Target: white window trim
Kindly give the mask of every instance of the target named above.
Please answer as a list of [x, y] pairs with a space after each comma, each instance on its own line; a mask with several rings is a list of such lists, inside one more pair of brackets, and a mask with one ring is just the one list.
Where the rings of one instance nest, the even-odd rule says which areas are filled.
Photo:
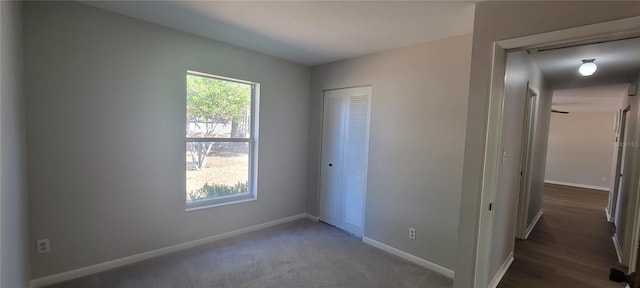
[[[251, 101], [250, 138], [193, 138], [185, 137], [185, 144], [189, 142], [228, 142], [249, 143], [249, 174], [248, 193], [246, 194], [229, 196], [210, 199], [206, 199], [190, 202], [187, 201], [187, 190], [183, 191], [185, 198], [185, 211], [192, 211], [221, 206], [229, 205], [257, 200], [258, 159], [259, 112], [260, 102], [259, 104], [260, 87], [259, 83], [210, 74], [189, 70], [187, 70], [187, 75], [191, 75], [241, 83], [252, 85]], [[185, 172], [185, 181], [186, 179], [186, 170]]]

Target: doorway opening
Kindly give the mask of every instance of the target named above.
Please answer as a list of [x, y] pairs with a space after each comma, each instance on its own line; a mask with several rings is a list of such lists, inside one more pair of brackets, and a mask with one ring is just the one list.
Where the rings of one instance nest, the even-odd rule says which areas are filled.
[[[520, 86], [521, 105], [514, 104], [520, 108], [520, 128], [516, 129], [509, 126], [508, 83], [493, 81], [491, 92], [487, 147], [485, 153], [485, 162], [482, 201], [491, 207], [495, 202], [495, 211], [488, 209], [481, 211], [478, 248], [478, 257], [475, 277], [476, 283], [489, 283], [490, 287], [510, 287], [498, 286], [513, 261], [513, 248], [508, 241], [500, 241], [509, 237], [527, 239], [527, 230], [534, 231], [536, 223], [542, 218], [543, 194], [545, 187], [546, 146], [552, 110], [566, 112], [553, 107], [553, 95], [559, 90], [571, 88], [562, 86], [559, 81], [553, 80], [553, 75], [539, 71], [538, 75], [530, 79], [533, 74], [521, 73], [515, 76], [520, 83], [529, 83], [524, 87]], [[603, 34], [568, 35], [566, 31], [556, 31], [541, 45], [539, 40], [525, 37], [497, 42], [494, 51], [493, 80], [500, 79], [505, 74], [508, 82], [509, 74], [508, 57], [519, 53], [531, 58], [531, 53], [538, 53], [542, 50], [560, 50], [569, 46], [580, 47], [596, 44], [604, 38]], [[632, 191], [623, 203], [627, 203], [623, 217], [627, 222], [617, 229], [616, 234], [622, 229], [626, 230], [623, 252], [629, 263], [635, 263], [635, 246], [630, 243], [637, 243], [637, 230], [633, 223], [637, 223], [637, 196], [638, 178], [636, 173], [628, 172], [629, 176], [622, 182], [633, 184], [626, 186], [627, 191]], [[539, 88], [538, 117], [533, 123], [526, 124], [526, 113], [529, 109], [524, 100], [530, 97], [528, 86]], [[637, 37], [638, 30], [617, 33], [616, 39], [611, 39], [610, 34], [606, 35], [608, 41]], [[636, 83], [640, 81], [637, 66], [632, 72], [633, 76], [616, 83]], [[604, 203], [600, 211], [602, 219], [606, 222], [605, 209], [608, 205], [609, 194], [604, 194]], [[595, 81], [582, 87], [608, 86], [615, 82]], [[624, 162], [631, 163], [636, 160], [638, 153], [625, 153]], [[503, 215], [518, 215], [516, 223], [511, 224], [507, 219], [499, 215]], [[609, 144], [609, 157], [613, 159], [613, 136]], [[506, 187], [511, 194], [507, 197], [501, 197], [500, 191]], [[501, 182], [510, 172], [515, 174], [506, 184]], [[532, 126], [539, 131], [532, 134], [526, 130]], [[635, 101], [633, 96], [624, 95], [627, 101]], [[517, 130], [520, 134], [515, 136], [508, 133]], [[526, 209], [517, 209], [527, 202]], [[511, 146], [516, 138], [520, 144]], [[608, 270], [603, 273], [606, 282]], [[564, 41], [569, 38], [581, 40]], [[628, 264], [631, 271], [635, 265]], [[608, 245], [614, 246], [610, 239]], [[602, 177], [610, 179], [608, 174]], [[628, 140], [623, 144], [628, 146]], [[613, 130], [613, 116], [611, 124]]]

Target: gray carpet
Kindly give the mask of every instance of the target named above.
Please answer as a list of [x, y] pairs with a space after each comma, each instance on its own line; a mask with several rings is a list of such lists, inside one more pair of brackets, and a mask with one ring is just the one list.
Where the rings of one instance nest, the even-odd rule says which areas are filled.
[[174, 287], [275, 287], [279, 288], [322, 287], [452, 287], [452, 280], [439, 274], [363, 243], [359, 239], [331, 226], [306, 220], [299, 220], [288, 223], [230, 238], [195, 248], [143, 261], [111, 270], [51, 286], [56, 288], [89, 287], [151, 287], [155, 288]]

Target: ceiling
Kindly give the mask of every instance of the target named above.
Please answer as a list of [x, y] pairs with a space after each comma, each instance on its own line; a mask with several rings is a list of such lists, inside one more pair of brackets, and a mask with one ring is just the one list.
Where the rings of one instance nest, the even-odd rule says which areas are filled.
[[553, 91], [552, 109], [556, 109], [561, 111], [574, 112], [607, 111], [616, 111], [622, 108], [624, 98], [627, 96], [629, 84], [616, 84], [612, 85], [590, 87], [566, 89], [562, 89]]
[[346, 1], [342, 2], [320, 1], [254, 1], [81, 1], [82, 3], [190, 33], [299, 63], [311, 66], [434, 40], [472, 33], [475, 1]]
[[[616, 83], [628, 83], [634, 80], [640, 71], [640, 38], [629, 39], [593, 44], [536, 52], [530, 50], [531, 57], [542, 71], [547, 81], [553, 89], [561, 89], [590, 86], [605, 85]], [[594, 59], [598, 69], [593, 75], [585, 77], [578, 74], [578, 68], [582, 63], [581, 59]]]

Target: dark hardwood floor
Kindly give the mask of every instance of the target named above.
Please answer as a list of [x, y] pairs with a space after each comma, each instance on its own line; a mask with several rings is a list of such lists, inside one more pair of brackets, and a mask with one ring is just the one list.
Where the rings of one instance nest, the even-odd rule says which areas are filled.
[[624, 287], [622, 284], [613, 282], [608, 280], [609, 269], [613, 267], [620, 268], [611, 238], [614, 231], [614, 225], [606, 221], [604, 209], [607, 205], [608, 197], [608, 192], [559, 185], [545, 184], [545, 190], [543, 207], [544, 213], [527, 240], [516, 240], [514, 261], [498, 287], [502, 288], [565, 287], [593, 288]]

